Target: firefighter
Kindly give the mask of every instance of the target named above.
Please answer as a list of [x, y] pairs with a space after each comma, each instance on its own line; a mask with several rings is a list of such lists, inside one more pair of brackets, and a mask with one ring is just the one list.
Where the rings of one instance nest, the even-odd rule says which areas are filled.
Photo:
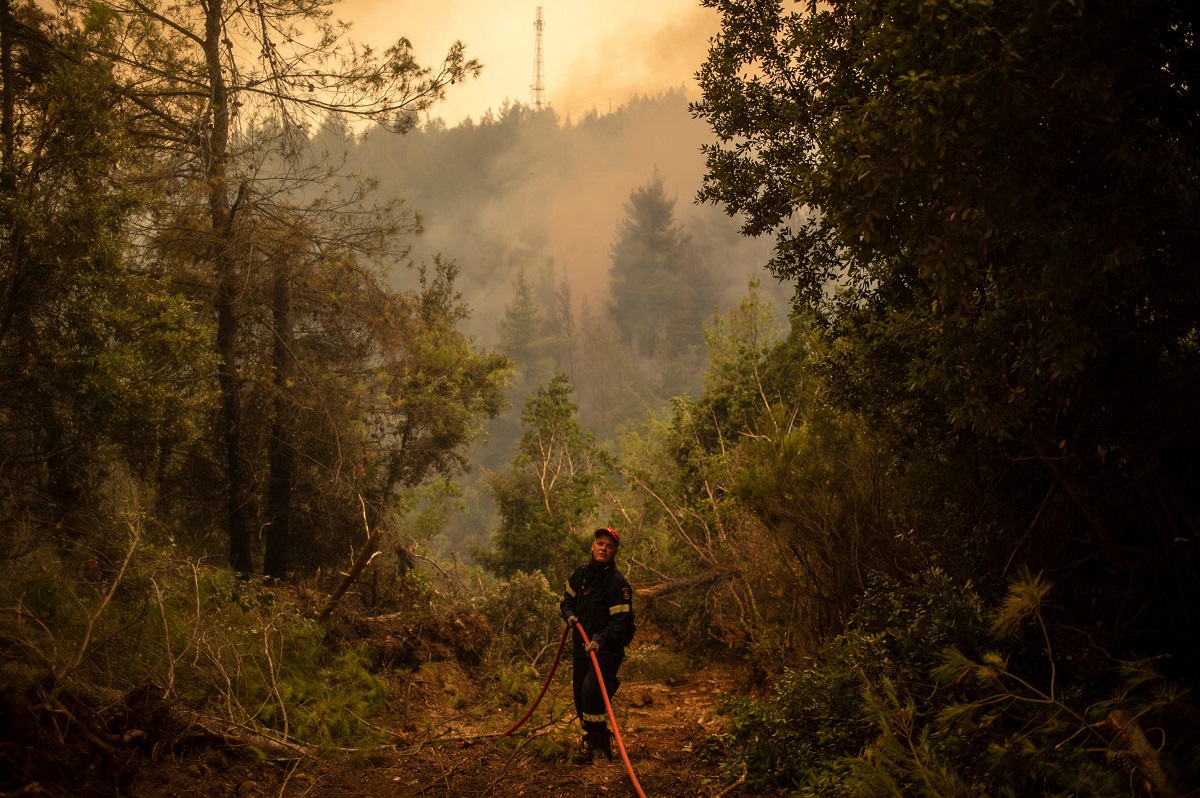
[[[560, 607], [562, 617], [572, 627], [574, 704], [584, 732], [579, 748], [572, 760], [580, 764], [591, 763], [597, 750], [612, 760], [611, 739], [603, 696], [588, 652], [595, 652], [609, 697], [615, 695], [620, 683], [617, 674], [634, 631], [631, 586], [614, 564], [620, 543], [620, 534], [614, 529], [606, 527], [595, 530], [589, 562], [576, 568], [567, 581]], [[575, 622], [582, 625], [590, 640], [585, 648]]]

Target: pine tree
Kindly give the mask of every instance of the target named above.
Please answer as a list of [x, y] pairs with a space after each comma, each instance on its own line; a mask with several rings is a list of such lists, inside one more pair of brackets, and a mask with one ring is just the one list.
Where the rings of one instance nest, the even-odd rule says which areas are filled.
[[509, 470], [490, 476], [489, 488], [499, 507], [501, 522], [493, 537], [493, 550], [476, 554], [490, 571], [503, 575], [536, 570], [551, 572], [577, 556], [590, 519], [595, 517], [608, 471], [606, 456], [577, 420], [578, 405], [572, 400], [573, 388], [561, 371], [527, 401], [521, 419], [525, 430]]
[[675, 200], [666, 195], [663, 177], [656, 171], [650, 182], [632, 192], [611, 251], [612, 266], [611, 281], [612, 313], [625, 341], [639, 358], [669, 357], [703, 345], [703, 322], [715, 309], [715, 293], [709, 271], [691, 244], [690, 237], [674, 218]]
[[133, 160], [128, 116], [115, 100], [112, 70], [84, 55], [85, 34], [65, 19], [52, 18], [31, 3], [0, 5], [0, 76], [4, 98], [0, 134], [4, 162], [0, 178], [0, 452], [0, 488], [31, 531], [45, 526], [76, 533], [71, 518], [93, 508], [99, 486], [117, 469], [140, 475], [153, 470], [163, 450], [195, 434], [192, 413], [207, 411], [207, 391], [196, 388], [198, 374], [210, 365], [201, 351], [203, 334], [188, 303], [169, 289], [162, 274], [154, 269], [130, 269], [125, 261], [127, 224], [142, 208], [139, 195], [118, 179], [122, 164]]

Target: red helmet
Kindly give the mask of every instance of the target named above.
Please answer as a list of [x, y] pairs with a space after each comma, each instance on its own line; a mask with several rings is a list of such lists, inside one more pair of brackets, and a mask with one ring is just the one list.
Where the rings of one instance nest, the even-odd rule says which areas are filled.
[[612, 537], [618, 546], [620, 545], [620, 535], [616, 530], [610, 527], [601, 527], [603, 528], [596, 529], [594, 533], [594, 537], [598, 537], [603, 534]]

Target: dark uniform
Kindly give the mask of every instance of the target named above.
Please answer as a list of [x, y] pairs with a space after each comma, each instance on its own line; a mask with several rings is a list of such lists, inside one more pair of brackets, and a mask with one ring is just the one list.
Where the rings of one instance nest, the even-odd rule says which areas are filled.
[[[567, 581], [560, 608], [563, 619], [567, 620], [574, 614], [591, 640], [599, 644], [599, 649], [595, 652], [609, 697], [615, 695], [620, 683], [616, 673], [625, 656], [625, 648], [633, 636], [632, 588], [613, 562], [604, 564], [593, 561], [576, 569]], [[586, 743], [594, 750], [600, 750], [611, 756], [610, 739], [604, 702], [591, 661], [578, 630], [572, 629], [574, 702], [584, 730]]]

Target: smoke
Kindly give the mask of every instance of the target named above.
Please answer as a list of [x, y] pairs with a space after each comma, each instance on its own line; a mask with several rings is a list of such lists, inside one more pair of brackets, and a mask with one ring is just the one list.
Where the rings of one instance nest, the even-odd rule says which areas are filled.
[[555, 0], [445, 0], [433, 3], [402, 0], [341, 0], [336, 7], [337, 16], [353, 24], [350, 37], [380, 52], [402, 36], [410, 40], [420, 63], [436, 64], [455, 40], [464, 41], [469, 57], [479, 59], [485, 67], [481, 77], [453, 87], [435, 113], [453, 124], [505, 100], [529, 102], [534, 60], [534, 20], [537, 7], [544, 7], [545, 28], [544, 53], [547, 96], [563, 115], [578, 116], [592, 109], [608, 112], [640, 94], [655, 94], [690, 82], [703, 57], [706, 41], [719, 30], [719, 16], [710, 9], [698, 8], [694, 0], [611, 0], [605, 3], [559, 2]]
[[[412, 242], [412, 260], [429, 264], [437, 256], [455, 261], [461, 270], [457, 286], [472, 314], [464, 329], [486, 348], [501, 344], [499, 322], [514, 301], [516, 276], [524, 269], [527, 283], [538, 284], [548, 273], [556, 286], [568, 280], [580, 334], [590, 327], [581, 323], [584, 304], [594, 319], [608, 312], [612, 247], [632, 192], [660, 174], [669, 195], [675, 195], [674, 220], [689, 233], [721, 291], [715, 312], [728, 310], [746, 295], [749, 280], [761, 276], [773, 242], [749, 240], [737, 233], [738, 223], [717, 208], [693, 202], [705, 174], [701, 145], [712, 139], [708, 127], [690, 116], [683, 89], [635, 99], [608, 113], [591, 112], [574, 119], [516, 104], [450, 128], [438, 120], [401, 137], [378, 131], [351, 146], [349, 166], [378, 180], [381, 195], [401, 197], [423, 217], [424, 233]], [[661, 374], [645, 375], [603, 333], [580, 343], [572, 374], [582, 422], [604, 440], [624, 424], [642, 418], [652, 403], [663, 399], [671, 364], [658, 363]], [[474, 448], [471, 459], [489, 469], [501, 469], [510, 461], [521, 433], [519, 409], [544, 376], [544, 366], [523, 362], [531, 370], [517, 378], [509, 394], [510, 409], [489, 425], [487, 438]], [[494, 523], [494, 510], [478, 472], [463, 478], [470, 513], [455, 516], [446, 531], [450, 545], [462, 547], [467, 539], [483, 542]], [[411, 271], [396, 270], [396, 288], [411, 289], [416, 281]], [[702, 371], [693, 361], [687, 376], [694, 384]], [[783, 288], [775, 296], [779, 308], [786, 300]]]
[[[567, 278], [577, 307], [585, 302], [594, 312], [603, 310], [608, 300], [609, 253], [631, 192], [660, 172], [668, 192], [676, 196], [675, 220], [703, 240], [703, 253], [725, 290], [724, 305], [734, 305], [768, 257], [770, 243], [749, 241], [736, 234], [737, 224], [716, 208], [696, 205], [693, 200], [703, 178], [704, 158], [699, 147], [712, 137], [706, 126], [690, 116], [682, 89], [654, 97], [636, 99], [610, 113], [589, 113], [578, 119], [560, 119], [551, 111], [536, 113], [523, 106], [509, 106], [477, 123], [467, 122], [449, 129], [439, 122], [401, 138], [377, 133], [354, 149], [359, 168], [379, 179], [382, 190], [402, 197], [422, 215], [426, 232], [414, 242], [412, 257], [418, 262], [430, 262], [435, 254], [456, 261], [461, 270], [459, 286], [473, 314], [468, 329], [484, 343], [494, 343], [497, 323], [512, 295], [512, 284], [520, 268], [532, 273], [552, 263], [558, 279]], [[687, 36], [683, 28], [660, 35]]]
[[655, 28], [640, 26], [605, 37], [599, 47], [578, 56], [563, 69], [562, 85], [554, 94], [553, 100], [560, 108], [573, 109], [595, 107], [599, 100], [606, 104], [598, 110], [608, 110], [607, 103], [613, 98], [635, 97], [642, 93], [681, 88], [689, 100], [697, 98], [698, 92], [692, 79], [707, 54], [708, 39], [719, 29], [719, 16], [711, 9], [695, 7]]

